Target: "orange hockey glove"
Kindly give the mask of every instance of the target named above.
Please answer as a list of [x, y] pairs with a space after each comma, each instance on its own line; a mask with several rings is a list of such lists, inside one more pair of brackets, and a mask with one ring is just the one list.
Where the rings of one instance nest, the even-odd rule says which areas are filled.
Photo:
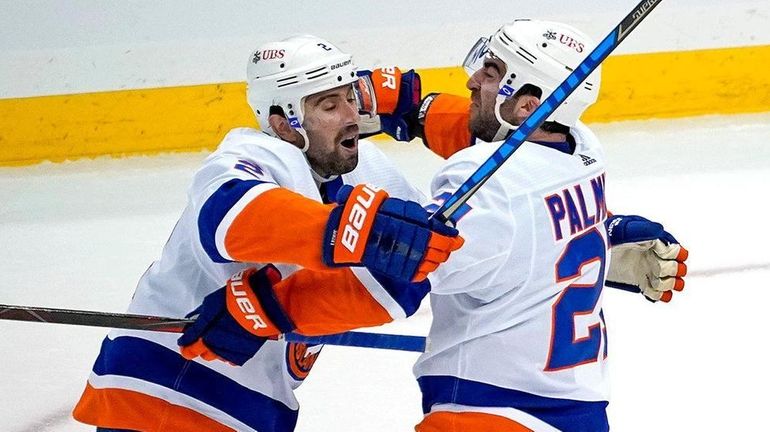
[[183, 356], [189, 360], [199, 356], [206, 360], [220, 359], [235, 365], [241, 365], [254, 356], [268, 338], [275, 338], [281, 334], [292, 331], [295, 327], [277, 300], [273, 291], [273, 285], [282, 280], [279, 272], [273, 265], [268, 265], [259, 270], [249, 268], [232, 276], [225, 287], [213, 292], [204, 298], [203, 303], [187, 316], [197, 316], [195, 322], [187, 327], [178, 341]]
[[346, 185], [338, 191], [337, 201], [341, 204], [332, 210], [325, 232], [323, 248], [323, 261], [330, 266], [363, 266], [399, 281], [422, 281], [443, 262], [447, 260], [452, 252], [462, 246], [463, 240], [455, 229], [429, 218], [430, 214], [417, 203], [388, 197], [388, 193], [370, 185], [359, 185], [354, 188]]
[[366, 118], [361, 126], [362, 135], [367, 136], [376, 133], [383, 132], [399, 141], [411, 141], [416, 135], [415, 133], [417, 114], [421, 99], [421, 83], [420, 76], [413, 69], [403, 73], [398, 67], [389, 67], [368, 71], [359, 71], [358, 73], [362, 78], [370, 80], [374, 95], [374, 102], [375, 112], [378, 116], [379, 122], [368, 122]]

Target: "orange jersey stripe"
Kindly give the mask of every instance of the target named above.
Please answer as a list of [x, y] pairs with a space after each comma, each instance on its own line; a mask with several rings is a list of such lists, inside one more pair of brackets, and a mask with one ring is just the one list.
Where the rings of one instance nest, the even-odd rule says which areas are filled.
[[533, 432], [532, 430], [510, 419], [504, 417], [491, 414], [472, 412], [464, 412], [458, 413], [441, 411], [430, 413], [415, 427], [415, 431], [420, 432], [488, 432], [492, 431], [497, 432]]
[[343, 268], [328, 272], [322, 272], [303, 270], [294, 273], [288, 278], [278, 283], [274, 288], [276, 296], [296, 326], [296, 332], [309, 336], [336, 333], [358, 328], [379, 325], [392, 321], [392, 317], [370, 294], [350, 269]]
[[470, 98], [441, 93], [436, 96], [425, 114], [423, 139], [426, 145], [435, 153], [446, 159], [458, 151], [471, 145], [471, 136], [469, 128]]
[[264, 192], [246, 206], [236, 217], [228, 229], [225, 239], [225, 247], [228, 253], [234, 260], [242, 262], [264, 262], [294, 264], [313, 269], [330, 269], [322, 263], [322, 245], [325, 228], [332, 206], [317, 202], [284, 188], [275, 188]]
[[196, 431], [219, 432], [234, 432], [234, 429], [225, 426], [191, 409], [172, 404], [164, 400], [134, 391], [113, 388], [97, 389], [88, 384], [80, 400], [73, 411], [73, 417], [80, 422], [101, 427], [134, 430], [146, 432], [183, 432]]

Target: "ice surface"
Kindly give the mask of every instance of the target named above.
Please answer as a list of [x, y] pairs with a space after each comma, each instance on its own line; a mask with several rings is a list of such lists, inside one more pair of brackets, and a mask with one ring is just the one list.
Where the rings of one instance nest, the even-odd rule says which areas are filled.
[[[606, 147], [608, 157], [607, 200], [614, 213], [638, 213], [661, 221], [692, 251], [686, 289], [669, 304], [651, 304], [637, 295], [609, 290], [605, 298], [605, 314], [608, 325], [613, 396], [609, 412], [613, 431], [756, 430], [766, 428], [764, 391], [770, 387], [770, 372], [766, 367], [765, 307], [770, 299], [770, 235], [767, 222], [770, 173], [770, 114], [592, 125]], [[145, 158], [107, 159], [0, 169], [0, 303], [124, 312], [138, 277], [157, 256], [185, 202], [186, 187], [203, 153]], [[68, 418], [83, 387], [105, 329], [0, 321], [0, 415], [3, 431], [74, 432], [94, 430]], [[417, 354], [326, 346], [309, 378], [298, 391], [301, 407], [298, 432], [335, 431], [408, 431], [421, 417], [419, 393], [410, 371]], [[427, 189], [431, 173], [442, 163], [418, 144], [380, 143], [418, 186]], [[378, 330], [407, 334], [426, 334], [431, 316], [425, 307], [413, 317]]]

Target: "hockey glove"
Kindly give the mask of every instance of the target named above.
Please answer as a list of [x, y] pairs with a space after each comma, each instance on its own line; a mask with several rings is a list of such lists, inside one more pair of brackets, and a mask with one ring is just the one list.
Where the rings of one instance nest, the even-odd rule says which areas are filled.
[[[377, 118], [370, 120], [363, 118], [361, 126], [362, 136], [368, 136], [376, 133], [383, 132], [399, 141], [411, 141], [415, 136], [414, 132], [416, 125], [417, 112], [421, 99], [421, 78], [413, 69], [403, 73], [398, 67], [390, 67], [369, 71], [358, 71], [358, 75], [369, 79], [373, 88]], [[379, 125], [375, 120], [379, 118]]]
[[408, 282], [418, 282], [423, 280], [442, 263], [447, 260], [451, 252], [461, 247], [464, 241], [456, 229], [429, 218], [430, 214], [417, 203], [388, 197], [386, 192], [370, 185], [358, 185], [354, 187], [346, 185], [339, 189], [337, 197], [338, 206], [332, 210], [325, 231], [323, 249], [324, 264], [331, 266], [363, 266], [399, 281]]
[[629, 290], [639, 290], [648, 299], [654, 302], [659, 300], [666, 302], [671, 300], [673, 291], [681, 291], [684, 287], [684, 277], [688, 269], [684, 262], [688, 256], [688, 251], [678, 243], [672, 235], [664, 230], [662, 225], [639, 216], [631, 215], [627, 216], [615, 215], [607, 219], [606, 223], [611, 250], [611, 262], [607, 277], [606, 286]]
[[295, 327], [274, 296], [273, 285], [281, 280], [280, 272], [273, 265], [268, 265], [259, 270], [249, 268], [232, 276], [224, 287], [206, 296], [202, 304], [187, 316], [197, 316], [194, 323], [186, 327], [178, 342], [181, 347], [181, 354], [190, 361], [199, 356], [206, 360], [220, 359], [229, 363], [240, 366], [255, 355], [267, 339], [275, 339], [278, 335], [292, 331]]

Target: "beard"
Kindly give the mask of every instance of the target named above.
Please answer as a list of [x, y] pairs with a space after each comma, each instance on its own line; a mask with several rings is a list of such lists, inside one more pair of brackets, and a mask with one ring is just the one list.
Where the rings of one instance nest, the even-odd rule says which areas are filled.
[[343, 155], [339, 148], [336, 152], [320, 155], [314, 155], [309, 152], [305, 155], [316, 173], [324, 177], [328, 177], [334, 175], [340, 175], [348, 173], [355, 169], [358, 163], [358, 153], [350, 155]]
[[[328, 177], [334, 175], [340, 175], [348, 173], [355, 169], [358, 163], [358, 158], [357, 139], [353, 140], [343, 140], [343, 137], [353, 134], [358, 134], [358, 125], [352, 125], [340, 131], [328, 145], [317, 145], [323, 142], [323, 137], [314, 133], [312, 130], [306, 129], [311, 143], [306, 153], [306, 157], [311, 166], [316, 173], [324, 177]], [[356, 146], [355, 151], [351, 151], [352, 146]]]
[[469, 128], [472, 135], [486, 142], [491, 142], [494, 138], [501, 125], [495, 116], [493, 112], [483, 112], [478, 108], [471, 111], [469, 122]]

